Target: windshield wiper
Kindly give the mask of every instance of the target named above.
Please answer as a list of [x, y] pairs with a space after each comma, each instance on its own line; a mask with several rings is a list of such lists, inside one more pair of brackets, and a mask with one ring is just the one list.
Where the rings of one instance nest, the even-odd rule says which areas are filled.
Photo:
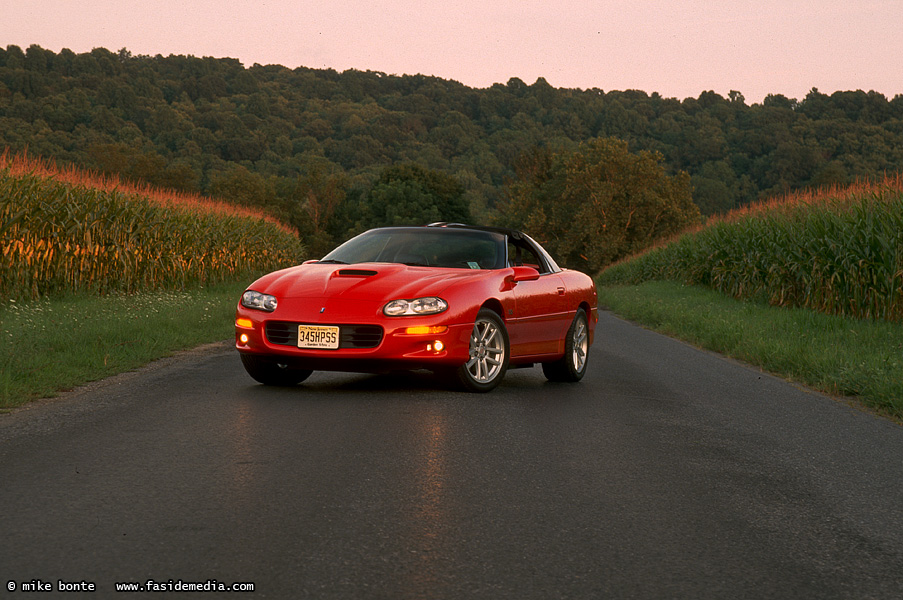
[[347, 262], [339, 260], [333, 259], [323, 259], [325, 260], [321, 260], [317, 261], [317, 264], [348, 264]]

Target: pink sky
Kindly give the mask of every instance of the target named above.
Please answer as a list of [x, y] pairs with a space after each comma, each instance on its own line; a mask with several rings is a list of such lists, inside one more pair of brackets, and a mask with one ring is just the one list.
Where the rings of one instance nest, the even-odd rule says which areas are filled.
[[738, 89], [749, 103], [760, 102], [769, 92], [801, 99], [814, 87], [827, 94], [839, 90], [876, 90], [891, 98], [903, 92], [903, 0], [507, 0], [385, 0], [381, 1], [305, 0], [231, 1], [221, 0], [3, 0], [0, 9], [0, 46], [36, 44], [56, 52], [64, 48], [83, 53], [99, 46], [114, 51], [126, 47], [134, 54], [180, 54], [237, 58], [247, 67], [255, 63], [320, 68], [373, 70], [393, 74], [421, 73], [456, 80], [476, 88], [518, 77], [528, 84], [543, 76], [554, 87], [645, 90], [683, 99], [711, 89], [725, 96]]

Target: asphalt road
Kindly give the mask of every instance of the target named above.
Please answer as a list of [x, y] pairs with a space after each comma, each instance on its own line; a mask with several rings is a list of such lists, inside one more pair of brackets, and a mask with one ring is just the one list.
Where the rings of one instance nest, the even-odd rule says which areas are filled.
[[116, 582], [157, 583], [170, 590], [183, 583], [254, 583], [254, 598], [376, 599], [737, 598], [903, 598], [903, 427], [603, 314], [587, 377], [579, 385], [546, 383], [539, 368], [515, 371], [489, 396], [449, 392], [424, 374], [408, 377], [318, 373], [295, 390], [260, 387], [243, 373], [237, 354], [225, 345], [194, 352], [0, 418], [0, 586], [95, 584], [94, 597], [116, 597]]

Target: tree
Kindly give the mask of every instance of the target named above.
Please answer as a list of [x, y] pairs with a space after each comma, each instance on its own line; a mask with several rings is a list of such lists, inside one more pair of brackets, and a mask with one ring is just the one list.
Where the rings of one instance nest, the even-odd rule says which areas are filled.
[[463, 188], [453, 177], [439, 171], [430, 170], [413, 163], [390, 166], [384, 169], [363, 200], [360, 216], [357, 222], [359, 229], [390, 225], [420, 225], [435, 221], [469, 222], [470, 214]]
[[600, 138], [585, 143], [573, 151], [534, 150], [519, 166], [517, 180], [509, 187], [507, 200], [502, 210], [502, 223], [531, 232], [569, 267], [595, 272], [614, 261], [645, 248], [658, 239], [675, 234], [700, 219], [699, 209], [692, 201], [689, 175], [683, 172], [673, 176], [666, 176], [661, 155], [644, 151], [637, 154], [630, 153], [626, 142], [611, 138]]
[[263, 177], [240, 165], [233, 165], [229, 170], [214, 177], [209, 189], [209, 193], [214, 196], [234, 203], [246, 206], [265, 206], [272, 203], [274, 194]]
[[298, 176], [290, 185], [291, 189], [288, 194], [290, 198], [290, 222], [302, 235], [310, 252], [315, 256], [321, 256], [331, 250], [335, 243], [327, 229], [337, 210], [346, 197], [348, 184], [347, 176], [336, 167], [331, 170], [322, 163], [314, 163], [303, 176]]

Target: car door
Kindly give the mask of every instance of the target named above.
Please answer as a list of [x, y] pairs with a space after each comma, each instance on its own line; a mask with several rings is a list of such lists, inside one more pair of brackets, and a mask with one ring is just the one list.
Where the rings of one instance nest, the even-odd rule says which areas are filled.
[[537, 280], [519, 281], [512, 290], [515, 300], [514, 316], [509, 327], [509, 339], [513, 356], [526, 356], [554, 354], [561, 351], [561, 344], [567, 325], [568, 308], [566, 302], [566, 289], [562, 279], [528, 243], [513, 241], [509, 246], [509, 261], [512, 266], [523, 266], [535, 268], [540, 274]]

